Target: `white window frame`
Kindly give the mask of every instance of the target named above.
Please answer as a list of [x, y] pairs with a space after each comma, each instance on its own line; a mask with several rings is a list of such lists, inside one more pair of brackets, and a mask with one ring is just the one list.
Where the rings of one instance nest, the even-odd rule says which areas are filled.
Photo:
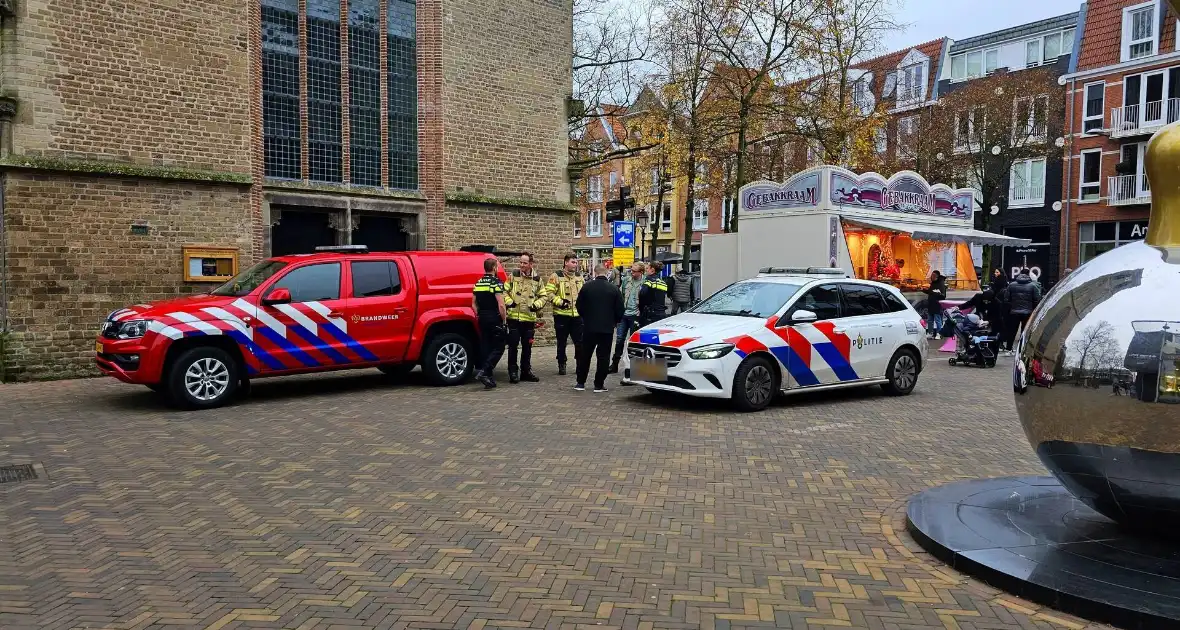
[[[954, 55], [951, 59], [951, 82], [958, 82], [988, 76], [999, 67], [999, 47], [993, 47], [966, 52]], [[973, 57], [978, 57], [979, 69], [979, 74], [971, 74], [968, 69]], [[962, 59], [962, 73], [956, 73], [954, 67], [955, 61]], [[989, 67], [989, 56], [994, 63]]]
[[619, 181], [619, 177], [618, 172], [612, 171], [609, 174], [609, 190], [613, 191], [618, 185]]
[[583, 219], [581, 215], [580, 215], [575, 218], [573, 229], [573, 238], [578, 239], [582, 238], [582, 225]]
[[886, 154], [888, 150], [888, 128], [883, 124], [874, 131], [874, 143], [876, 152], [880, 155]]
[[586, 236], [593, 238], [602, 236], [602, 210], [596, 210], [589, 210], [587, 214]]
[[[981, 145], [983, 140], [976, 137], [976, 128], [975, 130], [976, 119], [975, 112], [983, 112], [983, 123], [986, 129], [987, 122], [986, 117], [986, 108], [983, 106], [978, 106], [965, 110], [961, 110], [956, 113], [954, 135], [954, 152], [958, 154], [981, 151]], [[967, 138], [959, 138], [960, 122], [963, 116], [967, 116]]]
[[[1082, 264], [1093, 258], [1081, 258], [1085, 250], [1084, 246], [1087, 244], [1111, 244], [1117, 247], [1131, 243], [1137, 242], [1144, 239], [1122, 239], [1120, 236], [1122, 223], [1133, 224], [1139, 221], [1133, 220], [1099, 221], [1094, 221], [1080, 222], [1078, 225], [1078, 242], [1079, 264]], [[1095, 228], [1098, 223], [1115, 223], [1114, 229], [1115, 235], [1114, 240], [1105, 239], [1099, 240], [1094, 237]], [[1089, 226], [1090, 238], [1086, 240], [1084, 233]]]
[[672, 217], [672, 203], [666, 201], [661, 215], [660, 232], [663, 233], [671, 233], [673, 224]]
[[652, 168], [650, 172], [650, 181], [649, 194], [658, 194], [660, 185], [660, 172], [658, 168]]
[[1076, 37], [1076, 28], [1071, 28], [1061, 31], [1062, 42], [1061, 55], [1068, 55], [1073, 53], [1074, 44], [1074, 40]]
[[[1123, 8], [1122, 15], [1122, 33], [1120, 45], [1120, 61], [1125, 62], [1146, 58], [1158, 54], [1159, 50], [1159, 36], [1160, 26], [1158, 16], [1159, 4], [1157, 0], [1151, 0], [1143, 3]], [[1133, 15], [1144, 10], [1151, 10], [1152, 13], [1148, 21], [1152, 31], [1148, 38], [1133, 39]], [[1132, 56], [1131, 50], [1134, 46], [1151, 43], [1150, 50], [1144, 54]]]
[[[1009, 183], [1009, 208], [1018, 208], [1039, 207], [1044, 205], [1046, 184], [1046, 168], [1047, 160], [1043, 158], [1032, 158], [1014, 161], [1010, 170]], [[1031, 186], [1033, 171], [1039, 167], [1041, 175], [1041, 188], [1039, 197], [1031, 197], [1018, 201], [1012, 201], [1016, 196], [1017, 169], [1022, 171], [1020, 179], [1025, 182], [1027, 186]]]
[[[918, 105], [925, 101], [927, 88], [929, 68], [929, 60], [923, 60], [917, 63], [898, 68], [896, 107], [906, 107]], [[913, 82], [910, 81], [911, 75], [916, 75]], [[916, 92], [911, 93], [911, 88]]]
[[[1083, 87], [1082, 93], [1083, 131], [1083, 135], [1090, 135], [1105, 128], [1105, 96], [1106, 86], [1105, 81], [1097, 81], [1099, 82], [1086, 83]], [[1102, 100], [1099, 109], [1099, 113], [1095, 115], [1087, 115], [1086, 110], [1088, 102], [1089, 91], [1092, 86], [1100, 86], [1102, 96]], [[1099, 125], [1090, 131], [1086, 131], [1086, 123], [1097, 120]]]
[[904, 139], [906, 134], [903, 128], [910, 126], [911, 128], [909, 133], [911, 136], [916, 134], [919, 116], [915, 115], [905, 117], [898, 119], [897, 139], [896, 150], [898, 158], [909, 159], [916, 156], [916, 152], [915, 147], [907, 145]]
[[[1013, 114], [1013, 145], [1021, 141], [1033, 143], [1044, 142], [1047, 138], [1048, 109], [1050, 100], [1048, 95], [1040, 95], [1033, 97], [1019, 97], [1014, 99]], [[1034, 135], [1036, 120], [1036, 107], [1038, 102], [1043, 102], [1045, 111], [1045, 127], [1039, 135]], [[1019, 119], [1019, 108], [1021, 103], [1028, 103], [1029, 107], [1027, 118], [1024, 122]]]
[[[1043, 37], [1025, 41], [1025, 52], [1026, 56], [1025, 63], [1025, 68], [1030, 68], [1040, 66], [1043, 61], [1043, 52], [1044, 46]], [[1030, 51], [1036, 51], [1035, 59], [1030, 57]]]
[[[1101, 201], [1102, 152], [1101, 148], [1083, 150], [1079, 152], [1079, 176], [1078, 203], [1095, 203]], [[1097, 180], [1090, 182], [1085, 181], [1085, 168], [1087, 155], [1096, 155], [1098, 162], [1098, 175]], [[1085, 199], [1083, 190], [1088, 188], [1096, 189], [1096, 194], [1093, 198]]]
[[692, 218], [692, 228], [694, 232], [703, 232], [708, 230], [709, 207], [709, 203], [707, 199], [694, 199]]
[[587, 184], [587, 199], [589, 203], [601, 203], [603, 200], [602, 179], [601, 175], [593, 175], [588, 177]]

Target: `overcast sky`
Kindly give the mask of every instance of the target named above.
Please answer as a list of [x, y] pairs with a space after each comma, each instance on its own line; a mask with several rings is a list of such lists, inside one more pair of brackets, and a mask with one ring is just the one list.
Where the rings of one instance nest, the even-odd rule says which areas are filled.
[[900, 7], [896, 14], [899, 21], [908, 25], [904, 31], [884, 42], [884, 52], [899, 50], [943, 36], [958, 40], [1079, 10], [1082, 0], [895, 0]]

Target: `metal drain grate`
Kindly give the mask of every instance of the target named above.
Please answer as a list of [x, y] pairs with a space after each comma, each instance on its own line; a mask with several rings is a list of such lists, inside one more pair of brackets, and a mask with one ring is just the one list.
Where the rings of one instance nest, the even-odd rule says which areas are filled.
[[37, 479], [37, 474], [33, 464], [21, 464], [17, 465], [0, 466], [0, 484], [12, 482], [17, 482]]

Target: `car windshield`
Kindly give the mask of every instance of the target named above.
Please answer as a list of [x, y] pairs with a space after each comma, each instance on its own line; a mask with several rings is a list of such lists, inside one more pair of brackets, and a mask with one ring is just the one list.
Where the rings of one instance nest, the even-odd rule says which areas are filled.
[[238, 297], [248, 295], [285, 267], [288, 263], [270, 260], [258, 263], [245, 270], [223, 285], [211, 292], [212, 295], [223, 296], [234, 296]]
[[701, 314], [722, 315], [761, 318], [767, 318], [777, 313], [786, 303], [793, 296], [799, 291], [802, 285], [776, 282], [742, 282], [731, 285], [698, 304], [691, 312]]

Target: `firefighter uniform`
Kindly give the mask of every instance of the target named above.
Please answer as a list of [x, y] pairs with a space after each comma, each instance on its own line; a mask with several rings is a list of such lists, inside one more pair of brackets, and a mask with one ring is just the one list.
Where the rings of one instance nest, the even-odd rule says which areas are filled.
[[504, 353], [506, 339], [505, 322], [501, 319], [497, 297], [505, 293], [504, 285], [493, 272], [481, 277], [473, 287], [473, 292], [477, 307], [477, 318], [480, 334], [482, 362], [479, 377], [486, 387], [494, 387], [493, 371]]
[[[505, 305], [507, 309], [508, 345], [508, 363], [510, 382], [515, 383], [522, 379], [529, 382], [540, 382], [531, 370], [531, 353], [538, 315], [545, 307], [544, 292], [545, 286], [538, 275], [527, 276], [518, 270], [513, 273], [505, 287]], [[516, 359], [519, 345], [519, 365]]]
[[557, 358], [560, 375], [566, 374], [567, 356], [566, 351], [567, 343], [572, 339], [574, 345], [575, 361], [581, 344], [581, 321], [575, 305], [578, 294], [585, 283], [584, 277], [578, 272], [571, 273], [564, 271], [552, 275], [545, 287], [545, 294], [552, 300], [554, 324], [557, 339]]

